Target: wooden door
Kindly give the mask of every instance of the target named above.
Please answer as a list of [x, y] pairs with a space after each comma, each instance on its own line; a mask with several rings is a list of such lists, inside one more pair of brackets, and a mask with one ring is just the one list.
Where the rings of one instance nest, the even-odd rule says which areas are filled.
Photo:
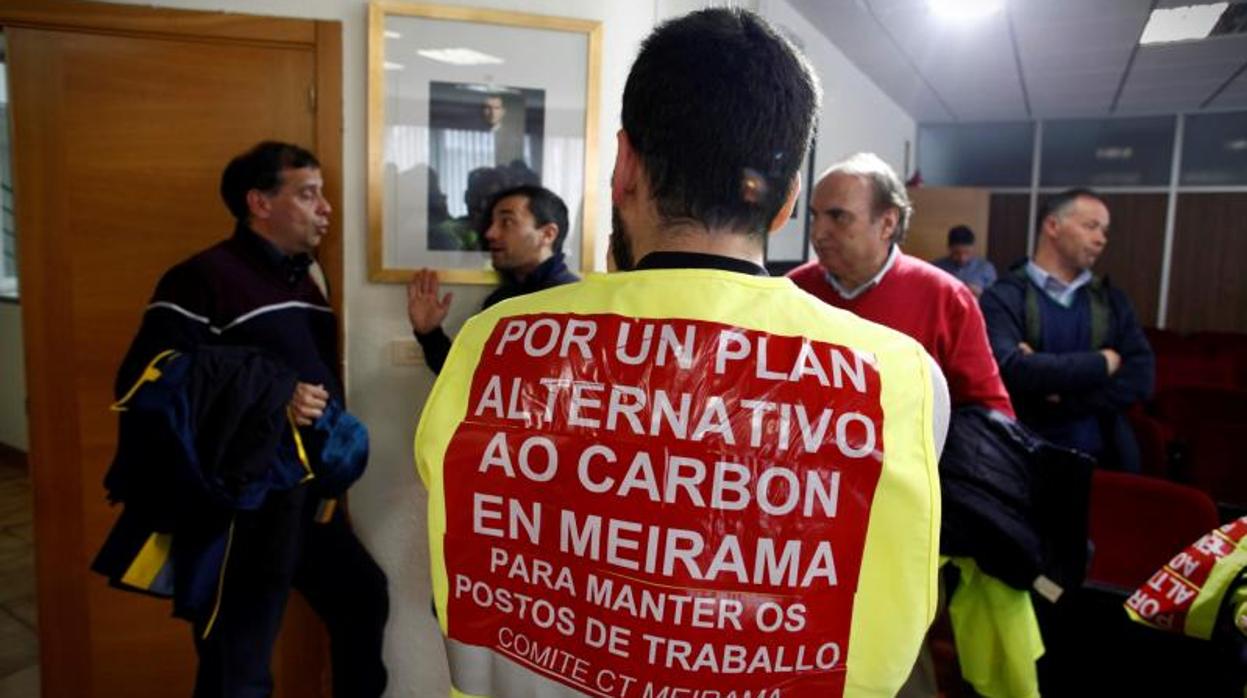
[[[340, 211], [340, 104], [318, 109], [316, 90], [341, 78], [337, 61], [328, 68], [323, 59], [341, 47], [324, 23], [56, 2], [19, 12], [0, 7], [8, 42], [10, 100], [13, 117], [15, 178], [29, 394], [43, 695], [48, 696], [189, 696], [195, 666], [188, 624], [169, 618], [169, 603], [111, 589], [87, 567], [118, 513], [105, 502], [102, 479], [114, 450], [116, 421], [108, 409], [115, 372], [157, 279], [171, 265], [231, 233], [232, 223], [217, 194], [220, 172], [229, 158], [264, 138], [303, 143], [325, 154], [330, 201]], [[324, 693], [324, 639], [305, 609], [294, 605], [276, 665], [281, 695], [306, 696]], [[333, 226], [327, 267], [335, 288], [340, 288], [340, 225]]]

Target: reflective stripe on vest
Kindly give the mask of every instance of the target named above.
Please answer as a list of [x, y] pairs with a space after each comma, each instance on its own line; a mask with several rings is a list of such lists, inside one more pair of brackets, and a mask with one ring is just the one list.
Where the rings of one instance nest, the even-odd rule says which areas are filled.
[[908, 675], [934, 612], [939, 510], [928, 357], [912, 339], [826, 305], [784, 280], [707, 270], [655, 270], [601, 276], [501, 303], [470, 320], [460, 332], [421, 417], [415, 440], [417, 468], [429, 491], [429, 539], [435, 603], [448, 650], [455, 695], [490, 696], [520, 695], [671, 696], [677, 688], [756, 696], [894, 695]]

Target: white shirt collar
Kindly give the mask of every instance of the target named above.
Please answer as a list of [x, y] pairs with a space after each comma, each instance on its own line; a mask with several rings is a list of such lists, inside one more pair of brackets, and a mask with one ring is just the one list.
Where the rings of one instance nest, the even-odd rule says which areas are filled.
[[862, 295], [878, 284], [894, 264], [896, 259], [899, 255], [899, 247], [895, 244], [891, 244], [888, 256], [879, 271], [867, 281], [853, 289], [847, 289], [828, 271], [824, 271], [825, 278], [837, 293], [845, 300], [852, 300]]
[[1060, 305], [1067, 308], [1072, 305], [1076, 292], [1082, 287], [1091, 282], [1093, 278], [1091, 271], [1085, 269], [1067, 285], [1065, 283], [1037, 265], [1033, 260], [1028, 260], [1025, 270], [1033, 284]]

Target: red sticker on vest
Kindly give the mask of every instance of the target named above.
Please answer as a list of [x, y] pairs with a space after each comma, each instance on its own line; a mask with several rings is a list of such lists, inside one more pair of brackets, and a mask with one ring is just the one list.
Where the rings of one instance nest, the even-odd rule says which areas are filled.
[[621, 698], [842, 696], [853, 604], [869, 517], [884, 453], [880, 379], [872, 358], [841, 346], [697, 321], [628, 319], [612, 315], [531, 315], [504, 319], [495, 327], [473, 376], [467, 414], [448, 445], [444, 466], [449, 637], [466, 644], [487, 647], [528, 670], [594, 696]]

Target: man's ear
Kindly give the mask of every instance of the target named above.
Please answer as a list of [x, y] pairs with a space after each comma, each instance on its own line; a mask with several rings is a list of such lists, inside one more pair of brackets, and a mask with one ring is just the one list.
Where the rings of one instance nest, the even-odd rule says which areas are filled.
[[881, 216], [883, 223], [881, 227], [881, 237], [885, 240], [891, 240], [899, 223], [900, 211], [894, 207], [890, 207], [884, 211]]
[[266, 195], [258, 189], [250, 189], [246, 195], [246, 200], [251, 217], [257, 219], [268, 219], [271, 209], [271, 205]]
[[768, 233], [773, 233], [779, 230], [791, 217], [802, 189], [799, 171], [793, 178], [788, 194], [782, 206], [770, 223], [768, 227]]
[[635, 191], [640, 177], [639, 158], [626, 132], [621, 128], [617, 133], [617, 151], [615, 164], [611, 180], [612, 203], [617, 206], [621, 204], [626, 195]]
[[1056, 215], [1048, 215], [1042, 222], [1040, 226], [1040, 234], [1054, 239], [1057, 237], [1059, 226], [1059, 222]]
[[537, 231], [539, 234], [542, 245], [548, 247], [552, 250], [554, 241], [558, 238], [558, 225], [552, 222], [539, 227]]

